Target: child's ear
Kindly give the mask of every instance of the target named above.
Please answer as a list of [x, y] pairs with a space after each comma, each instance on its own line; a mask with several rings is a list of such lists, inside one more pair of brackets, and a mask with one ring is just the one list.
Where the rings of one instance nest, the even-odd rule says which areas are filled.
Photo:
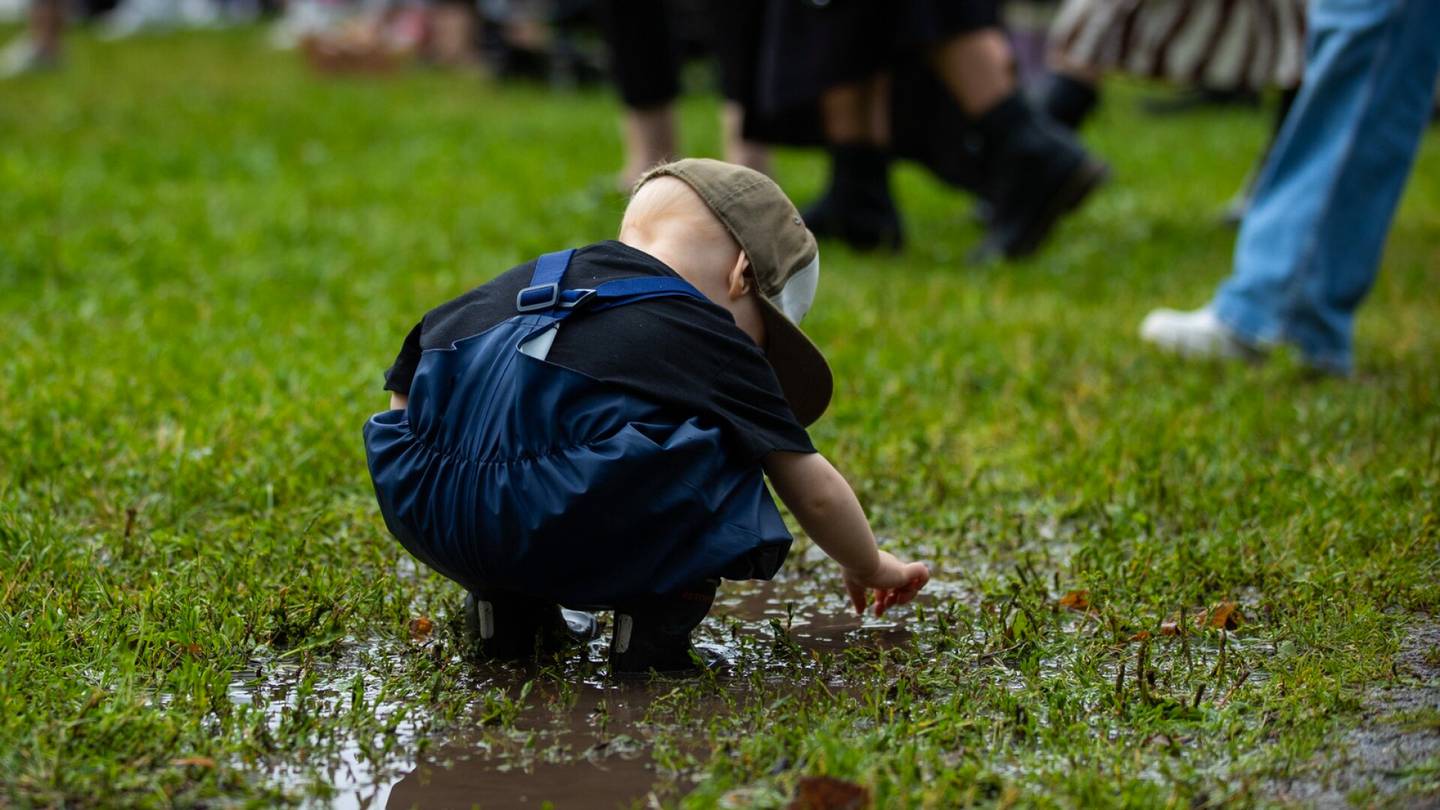
[[749, 294], [754, 288], [754, 280], [753, 275], [750, 271], [750, 265], [748, 257], [743, 250], [738, 253], [736, 262], [729, 272], [727, 277], [730, 299], [736, 300]]

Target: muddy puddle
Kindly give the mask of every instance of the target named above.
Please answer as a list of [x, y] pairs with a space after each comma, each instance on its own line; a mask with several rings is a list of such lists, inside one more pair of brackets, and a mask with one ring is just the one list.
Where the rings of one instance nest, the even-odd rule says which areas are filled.
[[1271, 781], [1262, 791], [1267, 799], [1284, 804], [1321, 808], [1375, 807], [1440, 808], [1440, 616], [1412, 616], [1388, 677], [1370, 687], [1363, 696], [1360, 723], [1338, 734], [1313, 761], [1299, 768], [1294, 778]]
[[[621, 684], [604, 678], [609, 614], [601, 614], [602, 634], [561, 676], [538, 677], [523, 668], [476, 665], [476, 700], [469, 717], [421, 745], [414, 725], [398, 705], [364, 684], [365, 669], [383, 650], [344, 656], [304, 688], [337, 711], [347, 710], [358, 698], [374, 712], [377, 722], [395, 728], [394, 751], [375, 751], [371, 740], [339, 747], [338, 766], [325, 775], [277, 772], [282, 779], [301, 792], [312, 781], [326, 782], [334, 791], [311, 806], [358, 808], [584, 807], [593, 808], [644, 806], [680, 797], [694, 786], [682, 763], [688, 755], [704, 760], [709, 751], [703, 724], [708, 718], [758, 700], [812, 688], [845, 688], [821, 669], [825, 654], [853, 646], [880, 648], [909, 643], [911, 608], [901, 608], [881, 617], [854, 615], [832, 579], [762, 583], [725, 583], [696, 639], [729, 662], [713, 683], [668, 680]], [[231, 689], [231, 701], [263, 712], [273, 728], [286, 721], [302, 689], [299, 667], [278, 662], [238, 674]], [[950, 589], [934, 582], [921, 603], [944, 597]], [[662, 727], [668, 731], [666, 749], [657, 751], [656, 738]], [[681, 717], [667, 707], [684, 706]]]

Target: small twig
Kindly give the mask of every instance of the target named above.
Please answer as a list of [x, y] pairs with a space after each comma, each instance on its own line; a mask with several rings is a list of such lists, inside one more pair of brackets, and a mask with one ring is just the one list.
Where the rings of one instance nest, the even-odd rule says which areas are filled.
[[1192, 702], [1192, 708], [1198, 708], [1205, 692], [1206, 688], [1206, 684], [1202, 681], [1198, 686]]
[[1137, 657], [1137, 675], [1139, 692], [1142, 700], [1148, 704], [1152, 702], [1146, 677], [1149, 641], [1146, 639], [1141, 641]]
[[1183, 602], [1179, 609], [1179, 620], [1177, 624], [1181, 640], [1181, 644], [1184, 657], [1187, 667], [1187, 682], [1193, 678], [1193, 663], [1186, 625], [1188, 618], [1186, 614], [1186, 609]]
[[1218, 707], [1223, 707], [1246, 681], [1252, 672], [1248, 669], [1243, 671], [1236, 681], [1216, 705]]
[[1212, 678], [1218, 677], [1223, 670], [1226, 664], [1227, 642], [1228, 632], [1223, 628], [1221, 628], [1221, 637], [1218, 655], [1216, 663], [1210, 674]]

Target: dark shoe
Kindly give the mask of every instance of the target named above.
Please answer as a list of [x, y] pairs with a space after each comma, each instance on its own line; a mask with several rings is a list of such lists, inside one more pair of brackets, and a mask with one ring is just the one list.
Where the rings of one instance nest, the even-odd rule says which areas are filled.
[[691, 643], [690, 634], [706, 616], [713, 602], [718, 582], [708, 581], [691, 588], [667, 595], [628, 602], [617, 606], [610, 655], [610, 671], [612, 678], [623, 679], [644, 677], [654, 674], [665, 676], [682, 676], [698, 674], [724, 660], [706, 648], [697, 648]]
[[826, 192], [802, 213], [806, 226], [819, 238], [836, 238], [859, 250], [889, 249], [898, 250], [902, 243], [902, 228], [899, 213], [890, 190], [889, 179], [889, 157], [877, 147], [857, 145], [842, 145], [831, 148], [831, 179]]
[[1190, 113], [1207, 109], [1234, 107], [1259, 107], [1261, 100], [1259, 94], [1253, 90], [1238, 89], [1234, 90], [1193, 87], [1179, 90], [1172, 95], [1142, 99], [1141, 106], [1143, 111], [1150, 115], [1165, 116]]
[[1037, 108], [1050, 119], [1072, 131], [1077, 131], [1097, 106], [1099, 98], [1096, 89], [1093, 85], [1062, 74], [1048, 74], [1039, 81], [1034, 93]]
[[991, 174], [988, 198], [993, 207], [987, 235], [972, 257], [978, 261], [1026, 256], [1036, 250], [1062, 216], [1077, 208], [1108, 176], [1106, 164], [1090, 156], [1070, 135], [1030, 108], [1018, 95], [1013, 95], [982, 116], [978, 124], [985, 139]]
[[570, 646], [587, 641], [598, 634], [598, 626], [592, 614], [560, 608], [555, 604], [517, 594], [498, 591], [468, 592], [464, 607], [466, 633], [474, 640], [482, 657], [497, 660], [519, 660], [562, 651]]

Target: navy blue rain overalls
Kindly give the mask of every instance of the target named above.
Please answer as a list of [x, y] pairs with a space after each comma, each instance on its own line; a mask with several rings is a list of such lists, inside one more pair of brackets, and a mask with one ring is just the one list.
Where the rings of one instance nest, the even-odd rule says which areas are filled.
[[386, 526], [413, 556], [468, 589], [501, 588], [569, 605], [613, 605], [616, 601], [670, 593], [708, 578], [770, 579], [783, 561], [792, 540], [768, 491], [759, 465], [735, 462], [719, 427], [699, 416], [682, 414], [543, 359], [563, 320], [654, 298], [704, 295], [680, 278], [648, 277], [613, 280], [590, 290], [565, 290], [560, 286], [574, 250], [548, 254], [538, 259], [530, 285], [517, 295], [517, 315], [479, 334], [424, 352], [412, 382], [407, 408], [375, 414], [364, 427], [368, 464]]

